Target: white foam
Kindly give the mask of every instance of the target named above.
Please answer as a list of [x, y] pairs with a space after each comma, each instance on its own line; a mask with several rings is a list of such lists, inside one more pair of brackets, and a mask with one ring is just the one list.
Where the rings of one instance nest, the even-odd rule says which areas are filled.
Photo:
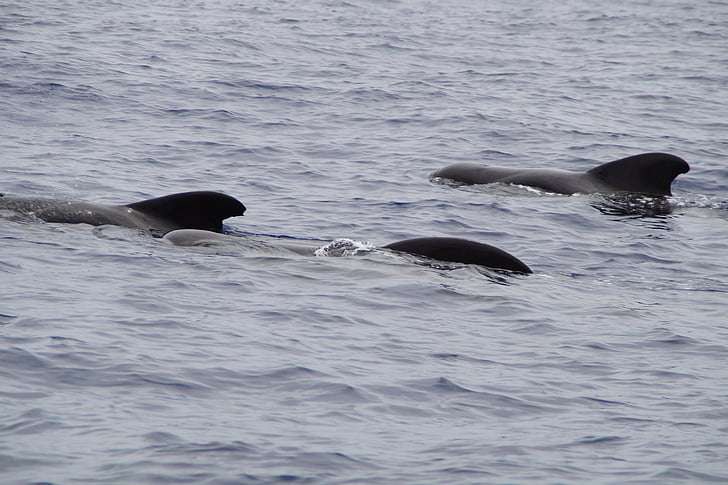
[[314, 251], [315, 256], [348, 256], [356, 254], [363, 251], [370, 251], [375, 248], [370, 242], [358, 241], [345, 238], [338, 238]]

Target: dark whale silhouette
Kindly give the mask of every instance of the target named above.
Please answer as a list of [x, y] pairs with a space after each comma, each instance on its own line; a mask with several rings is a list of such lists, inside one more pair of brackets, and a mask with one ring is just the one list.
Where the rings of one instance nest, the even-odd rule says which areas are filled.
[[124, 205], [104, 205], [85, 202], [74, 202], [37, 198], [19, 198], [0, 195], [0, 210], [9, 210], [33, 216], [48, 222], [69, 223], [84, 223], [96, 226], [109, 224], [148, 230], [154, 235], [161, 237], [166, 233], [176, 229], [189, 228], [218, 232], [222, 232], [222, 221], [228, 217], [242, 216], [247, 208], [235, 198], [218, 192], [199, 191], [174, 194]]
[[531, 269], [521, 261], [512, 255], [494, 246], [464, 239], [445, 237], [424, 237], [399, 241], [383, 246], [388, 249], [443, 261], [482, 265], [490, 268], [522, 273], [532, 273]]
[[[223, 241], [246, 241], [256, 248], [285, 250], [300, 254], [313, 255], [315, 250], [321, 245], [321, 241], [298, 241], [290, 243], [222, 234], [222, 222], [225, 218], [244, 215], [246, 207], [236, 199], [223, 193], [202, 191], [174, 194], [125, 205], [104, 205], [85, 202], [69, 202], [50, 199], [5, 197], [0, 193], [0, 210], [9, 210], [33, 216], [48, 222], [67, 223], [84, 223], [97, 226], [107, 224], [147, 230], [157, 237], [164, 237], [176, 245], [191, 246], [214, 244]], [[529, 267], [513, 256], [493, 246], [462, 239], [437, 237], [404, 240], [390, 244], [383, 248], [444, 261], [481, 265], [486, 267], [530, 274]]]
[[[494, 246], [464, 239], [445, 237], [424, 237], [395, 242], [381, 247], [384, 249], [421, 256], [440, 261], [480, 265], [489, 268], [521, 273], [531, 273], [530, 267], [510, 254]], [[244, 237], [212, 233], [213, 232], [188, 229], [183, 229], [167, 233], [164, 238], [178, 246], [211, 246], [228, 243], [242, 243], [248, 248], [260, 251], [283, 250], [302, 255], [313, 255], [317, 249], [321, 247], [322, 241], [304, 240], [289, 241], [271, 240], [272, 238]]]
[[466, 184], [475, 184], [504, 183], [529, 186], [560, 194], [591, 193], [635, 192], [658, 196], [671, 196], [671, 184], [678, 175], [689, 171], [689, 165], [681, 158], [667, 153], [645, 153], [602, 164], [584, 173], [553, 169], [520, 169], [495, 167], [474, 163], [457, 163], [443, 168], [435, 172], [432, 177], [449, 179]]

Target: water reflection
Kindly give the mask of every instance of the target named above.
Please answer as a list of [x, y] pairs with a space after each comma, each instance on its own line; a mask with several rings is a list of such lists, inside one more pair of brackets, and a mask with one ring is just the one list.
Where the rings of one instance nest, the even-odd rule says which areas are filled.
[[673, 212], [674, 206], [669, 197], [659, 197], [649, 196], [642, 194], [621, 193], [619, 194], [603, 194], [595, 195], [590, 205], [602, 213], [607, 215], [616, 216], [627, 216], [630, 218], [642, 218], [647, 217], [662, 218], [669, 215]]
[[427, 258], [413, 257], [411, 255], [406, 258], [411, 260], [415, 265], [426, 267], [440, 271], [443, 276], [447, 276], [447, 272], [462, 270], [469, 271], [473, 271], [493, 283], [505, 286], [511, 285], [510, 279], [514, 277], [517, 278], [524, 275], [501, 269], [488, 268], [484, 266], [445, 262], [433, 260]]

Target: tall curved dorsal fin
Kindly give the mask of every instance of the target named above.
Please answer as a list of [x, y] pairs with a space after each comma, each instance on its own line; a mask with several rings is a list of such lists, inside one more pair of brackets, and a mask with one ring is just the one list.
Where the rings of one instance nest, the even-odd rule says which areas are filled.
[[221, 232], [223, 220], [230, 217], [243, 215], [246, 210], [245, 206], [238, 200], [223, 193], [208, 191], [179, 193], [133, 203], [126, 206], [149, 217], [163, 221], [176, 228], [198, 229]]
[[653, 195], [671, 195], [671, 185], [674, 179], [680, 174], [688, 172], [690, 168], [686, 161], [679, 157], [665, 153], [645, 153], [624, 158], [603, 164], [586, 172], [611, 188], [624, 191], [645, 193]]

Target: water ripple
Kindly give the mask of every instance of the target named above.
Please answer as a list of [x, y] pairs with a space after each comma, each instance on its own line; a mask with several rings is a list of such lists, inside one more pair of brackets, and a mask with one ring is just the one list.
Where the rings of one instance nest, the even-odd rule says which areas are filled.
[[[0, 468], [7, 483], [633, 483], [726, 481], [726, 328], [728, 188], [724, 59], [728, 18], [720, 2], [621, 3], [610, 7], [573, 1], [521, 2], [291, 2], [40, 2], [4, 2], [0, 30], [0, 193], [116, 204], [187, 190], [217, 190], [236, 196], [249, 207], [245, 216], [227, 220], [225, 229], [240, 245], [181, 248], [125, 228], [72, 226], [0, 214], [0, 403]], [[691, 171], [676, 178], [671, 198], [615, 195], [562, 196], [509, 185], [461, 186], [429, 177], [442, 166], [457, 162], [584, 171], [609, 160], [647, 151], [668, 151], [689, 160]], [[498, 246], [534, 267], [534, 275], [513, 278], [467, 265], [448, 265], [369, 249], [418, 235], [462, 237]], [[282, 249], [304, 243], [332, 257], [318, 257]]]

